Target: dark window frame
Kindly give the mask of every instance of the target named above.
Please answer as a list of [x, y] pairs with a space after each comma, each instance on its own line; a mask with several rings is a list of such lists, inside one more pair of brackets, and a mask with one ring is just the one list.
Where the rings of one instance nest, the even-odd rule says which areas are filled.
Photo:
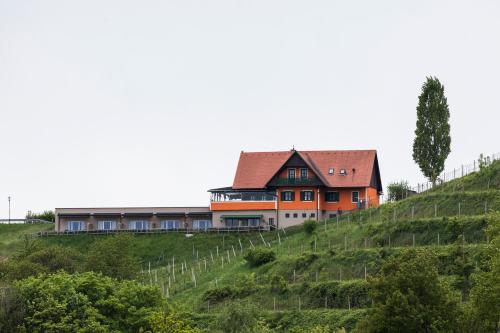
[[[301, 193], [300, 197], [301, 201], [309, 202], [313, 202], [314, 200], [314, 191], [308, 190], [304, 191], [301, 191]], [[304, 193], [311, 193], [311, 197], [310, 200], [306, 200], [306, 194]]]
[[301, 168], [300, 171], [300, 178], [303, 179], [308, 179], [308, 168]]
[[[359, 201], [359, 191], [352, 191], [351, 194], [351, 202], [354, 203], [358, 203]], [[354, 193], [357, 193], [356, 199], [358, 200], [354, 201]]]
[[287, 175], [288, 179], [295, 179], [296, 177], [296, 169], [294, 168], [289, 168], [287, 172]]
[[[340, 192], [338, 191], [326, 191], [325, 194], [325, 201], [331, 203], [336, 203], [340, 202]], [[338, 200], [330, 200], [329, 198], [329, 194], [335, 194], [333, 193], [337, 193], [336, 198]]]
[[[295, 192], [293, 191], [282, 191], [281, 194], [281, 201], [283, 201], [290, 202], [295, 201]], [[289, 194], [290, 192], [290, 198], [287, 198], [287, 194]]]

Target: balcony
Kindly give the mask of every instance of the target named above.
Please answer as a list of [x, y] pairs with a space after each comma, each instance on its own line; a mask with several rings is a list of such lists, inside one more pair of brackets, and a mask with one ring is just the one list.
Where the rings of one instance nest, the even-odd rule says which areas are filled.
[[307, 185], [311, 186], [318, 185], [319, 181], [320, 180], [316, 177], [311, 177], [303, 178], [299, 177], [293, 178], [286, 178], [282, 177], [284, 178], [278, 178], [276, 182], [276, 185], [281, 186], [307, 186]]

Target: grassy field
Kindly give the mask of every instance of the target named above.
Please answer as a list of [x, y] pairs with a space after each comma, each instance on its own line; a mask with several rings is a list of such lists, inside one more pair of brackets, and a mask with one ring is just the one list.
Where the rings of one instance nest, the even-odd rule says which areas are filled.
[[7, 257], [11, 255], [23, 246], [24, 235], [30, 235], [40, 231], [44, 231], [53, 230], [54, 226], [50, 224], [0, 224], [0, 257]]

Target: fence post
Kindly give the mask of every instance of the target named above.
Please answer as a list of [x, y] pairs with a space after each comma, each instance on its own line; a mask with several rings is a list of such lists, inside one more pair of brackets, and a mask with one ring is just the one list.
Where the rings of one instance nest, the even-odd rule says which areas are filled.
[[300, 312], [301, 308], [301, 299], [299, 295], [298, 302], [298, 309]]
[[435, 202], [434, 207], [434, 216], [436, 219], [437, 215], [437, 205]]
[[328, 307], [328, 303], [327, 302], [328, 298], [329, 297], [325, 296], [325, 309], [329, 308]]
[[365, 264], [364, 269], [364, 278], [366, 282], [367, 279], [367, 268]]
[[461, 202], [459, 202], [458, 205], [458, 215], [460, 218], [461, 212]]
[[413, 240], [412, 238], [413, 242], [413, 247], [415, 247], [415, 236], [414, 232], [412, 236]]
[[276, 311], [276, 299], [277, 298], [273, 297], [273, 311]]
[[439, 247], [440, 243], [440, 235], [438, 231], [437, 238], [437, 244]]

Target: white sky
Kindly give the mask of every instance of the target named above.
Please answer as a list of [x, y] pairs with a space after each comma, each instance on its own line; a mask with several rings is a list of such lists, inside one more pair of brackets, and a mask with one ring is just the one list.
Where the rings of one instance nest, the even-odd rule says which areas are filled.
[[240, 151], [263, 151], [296, 149], [378, 149], [383, 184], [403, 178], [414, 184], [423, 179], [411, 156], [417, 99], [426, 75], [436, 75], [445, 86], [451, 113], [452, 152], [447, 160], [447, 170], [476, 158], [481, 153], [499, 152], [500, 96], [500, 1], [188, 1], [30, 1], [0, 0], [0, 219], [7, 216], [7, 195], [12, 195], [12, 217], [23, 217], [27, 210], [40, 211], [56, 207], [209, 205], [206, 189], [231, 185]]

